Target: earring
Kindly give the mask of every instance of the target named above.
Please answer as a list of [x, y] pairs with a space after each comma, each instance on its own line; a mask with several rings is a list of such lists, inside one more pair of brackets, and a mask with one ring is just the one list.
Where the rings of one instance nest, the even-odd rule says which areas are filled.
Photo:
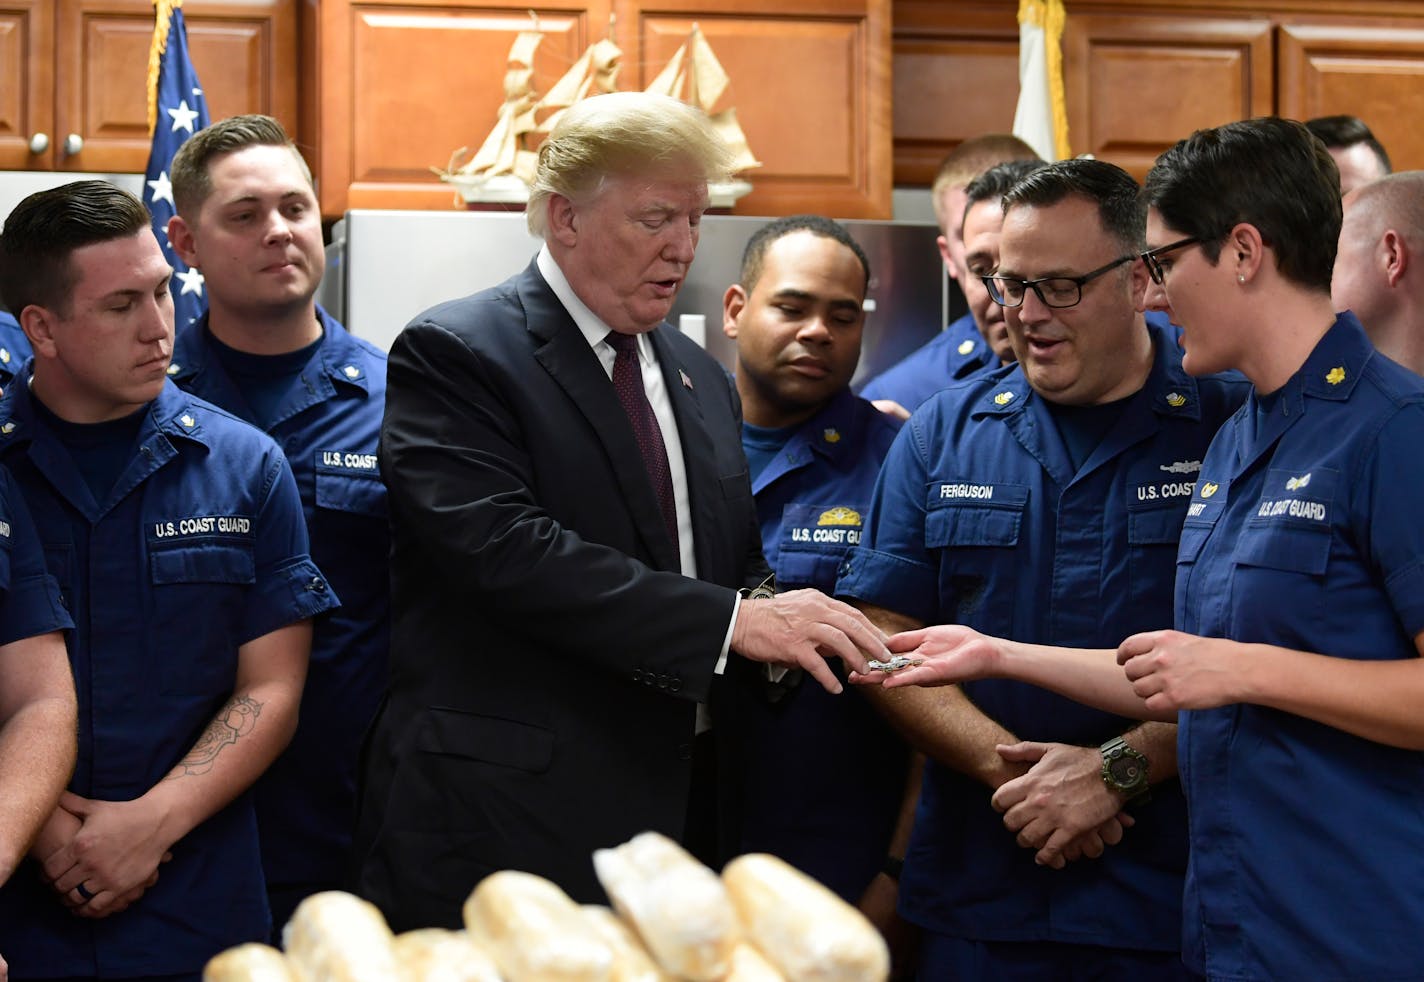
[[1238, 274], [1238, 283], [1244, 285], [1245, 281], [1245, 277], [1244, 274]]

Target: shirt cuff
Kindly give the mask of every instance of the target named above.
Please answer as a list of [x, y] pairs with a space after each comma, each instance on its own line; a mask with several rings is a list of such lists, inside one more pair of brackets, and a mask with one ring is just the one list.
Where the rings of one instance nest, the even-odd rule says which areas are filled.
[[863, 547], [850, 551], [840, 566], [833, 596], [846, 596], [877, 605], [928, 623], [938, 623], [939, 595], [936, 569], [894, 554]]
[[741, 593], [735, 594], [734, 605], [730, 620], [714, 670], [715, 675], [724, 675], [730, 649], [731, 641], [742, 599]]

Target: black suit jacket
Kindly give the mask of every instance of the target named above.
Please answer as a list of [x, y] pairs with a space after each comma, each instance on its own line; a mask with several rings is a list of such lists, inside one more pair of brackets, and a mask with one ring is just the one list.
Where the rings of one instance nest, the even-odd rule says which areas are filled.
[[729, 374], [697, 346], [664, 324], [651, 335], [679, 426], [692, 511], [698, 579], [682, 577], [633, 433], [605, 369], [533, 263], [497, 288], [431, 309], [403, 330], [390, 355], [379, 463], [390, 493], [394, 619], [390, 693], [368, 741], [358, 838], [358, 891], [381, 906], [396, 929], [458, 924], [460, 905], [483, 875], [505, 867], [546, 875], [582, 901], [602, 899], [589, 854], [648, 828], [679, 836], [688, 800], [695, 704], [707, 700], [737, 587], [759, 582], [765, 571], [740, 433], [740, 406]]

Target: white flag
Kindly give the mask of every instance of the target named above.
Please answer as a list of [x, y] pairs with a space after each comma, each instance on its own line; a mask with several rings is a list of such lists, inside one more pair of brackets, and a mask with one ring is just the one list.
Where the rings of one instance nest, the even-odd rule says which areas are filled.
[[1024, 140], [1045, 160], [1051, 161], [1070, 157], [1062, 65], [1061, 41], [1066, 15], [1062, 0], [1020, 0], [1018, 16], [1020, 27], [1020, 91], [1013, 126], [1013, 134]]

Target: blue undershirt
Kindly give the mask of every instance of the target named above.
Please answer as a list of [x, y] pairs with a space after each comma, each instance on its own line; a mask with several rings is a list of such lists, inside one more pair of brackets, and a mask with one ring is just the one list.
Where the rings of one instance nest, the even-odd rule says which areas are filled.
[[1137, 393], [1125, 398], [1104, 404], [1088, 405], [1067, 405], [1045, 400], [1071, 459], [1075, 472], [1081, 467], [1120, 417], [1127, 404]]
[[36, 396], [33, 401], [37, 412], [69, 453], [96, 503], [104, 502], [133, 455], [135, 442], [149, 408], [147, 404], [129, 415], [117, 419], [88, 424], [73, 423], [56, 416]]
[[780, 428], [761, 427], [744, 422], [742, 436], [744, 451], [749, 463], [750, 477], [754, 482], [782, 449], [799, 428], [799, 424]]
[[274, 355], [262, 355], [240, 351], [224, 344], [209, 332], [214, 352], [221, 364], [241, 393], [258, 424], [266, 431], [277, 421], [276, 414], [286, 399], [288, 393], [324, 340], [324, 335], [309, 345], [292, 352]]

